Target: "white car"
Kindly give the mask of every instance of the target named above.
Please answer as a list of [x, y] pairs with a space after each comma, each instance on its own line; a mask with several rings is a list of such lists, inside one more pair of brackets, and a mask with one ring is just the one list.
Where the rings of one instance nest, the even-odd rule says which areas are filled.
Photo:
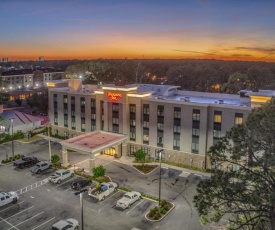
[[54, 224], [51, 229], [54, 230], [78, 230], [79, 228], [79, 224], [77, 220], [73, 219], [68, 219], [64, 220], [61, 220]]
[[50, 176], [49, 178], [49, 182], [53, 183], [57, 183], [60, 184], [61, 182], [62, 181], [70, 177], [73, 177], [74, 176], [74, 172], [72, 170], [68, 170], [62, 169], [57, 171], [56, 170], [55, 174]]
[[16, 192], [10, 191], [12, 192], [1, 192], [0, 195], [0, 207], [10, 203], [17, 203], [17, 202], [19, 198], [18, 194]]
[[141, 193], [134, 191], [130, 192], [125, 193], [125, 194], [122, 198], [117, 201], [116, 206], [117, 207], [119, 207], [123, 209], [129, 208], [132, 204], [141, 198]]

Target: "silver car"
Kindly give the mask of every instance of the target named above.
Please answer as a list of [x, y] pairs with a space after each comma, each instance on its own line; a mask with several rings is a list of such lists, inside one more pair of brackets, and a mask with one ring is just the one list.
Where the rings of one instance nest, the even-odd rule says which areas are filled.
[[77, 220], [73, 219], [68, 219], [64, 220], [61, 220], [54, 224], [51, 229], [54, 230], [78, 230], [79, 228], [79, 224]]

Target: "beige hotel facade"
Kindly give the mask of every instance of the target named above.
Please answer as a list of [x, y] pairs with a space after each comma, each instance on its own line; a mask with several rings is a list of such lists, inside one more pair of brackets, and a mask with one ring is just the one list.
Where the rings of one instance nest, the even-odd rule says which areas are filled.
[[273, 91], [260, 91], [256, 93], [246, 91], [242, 91], [237, 95], [188, 91], [179, 90], [178, 86], [167, 85], [133, 84], [124, 86], [104, 85], [82, 85], [81, 80], [76, 79], [64, 81], [50, 81], [49, 88], [49, 115], [53, 135], [63, 136], [69, 139], [74, 137], [92, 132], [97, 130], [112, 134], [122, 134], [127, 137], [124, 143], [125, 149], [114, 146], [106, 148], [100, 153], [120, 156], [133, 155], [137, 150], [141, 149], [147, 153], [148, 157], [159, 159], [158, 151], [162, 150], [164, 160], [202, 168], [211, 168], [211, 163], [206, 154], [210, 147], [235, 125], [242, 123], [253, 109], [271, 98]]

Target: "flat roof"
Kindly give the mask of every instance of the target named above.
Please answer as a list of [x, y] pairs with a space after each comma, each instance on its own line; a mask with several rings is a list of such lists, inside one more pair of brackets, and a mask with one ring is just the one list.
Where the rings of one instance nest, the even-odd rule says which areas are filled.
[[102, 131], [95, 131], [77, 136], [64, 141], [61, 141], [60, 144], [65, 147], [76, 151], [80, 150], [81, 151], [92, 153], [96, 153], [102, 151], [111, 147], [115, 145], [121, 144], [124, 141], [128, 139], [127, 135], [113, 133]]

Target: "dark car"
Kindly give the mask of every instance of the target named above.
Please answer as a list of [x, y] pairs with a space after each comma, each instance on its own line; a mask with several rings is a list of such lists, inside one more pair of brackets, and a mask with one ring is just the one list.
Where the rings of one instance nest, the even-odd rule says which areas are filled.
[[82, 178], [77, 178], [79, 179], [74, 180], [71, 184], [72, 189], [74, 189], [78, 190], [87, 186], [87, 184], [88, 186], [90, 182], [92, 182], [91, 180]]
[[34, 165], [38, 162], [37, 158], [33, 156], [25, 156], [23, 157], [19, 160], [18, 160], [13, 163], [14, 167], [19, 168], [21, 169], [26, 167], [30, 167]]

